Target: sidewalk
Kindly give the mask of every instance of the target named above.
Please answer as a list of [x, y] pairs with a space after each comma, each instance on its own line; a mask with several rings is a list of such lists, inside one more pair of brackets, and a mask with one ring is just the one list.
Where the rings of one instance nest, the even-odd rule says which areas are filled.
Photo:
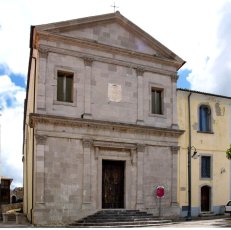
[[[195, 217], [193, 216], [191, 221], [208, 220], [219, 219], [223, 219], [230, 218], [230, 215], [228, 214], [222, 214], [224, 215], [219, 215], [203, 216], [199, 216]], [[172, 219], [173, 222], [182, 222], [187, 221], [186, 218], [187, 217], [181, 217], [178, 219]]]
[[3, 221], [0, 221], [0, 228], [30, 228], [34, 227], [33, 225], [29, 223], [21, 224], [16, 224], [15, 221], [10, 221], [7, 223], [3, 223]]

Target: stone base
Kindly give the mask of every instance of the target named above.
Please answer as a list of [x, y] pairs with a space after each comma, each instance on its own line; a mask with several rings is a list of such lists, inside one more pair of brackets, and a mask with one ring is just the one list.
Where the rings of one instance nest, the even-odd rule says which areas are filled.
[[142, 120], [137, 120], [136, 123], [138, 125], [144, 125], [144, 121]]
[[178, 124], [173, 124], [172, 123], [171, 128], [176, 130], [180, 128], [179, 127]]
[[84, 113], [82, 116], [82, 118], [87, 119], [92, 119], [92, 114]]
[[28, 221], [26, 217], [23, 213], [18, 213], [14, 214], [16, 215], [16, 224], [23, 224], [28, 223]]
[[136, 210], [144, 210], [144, 204], [142, 203], [137, 203], [136, 206]]
[[50, 208], [41, 209], [37, 208], [32, 211], [33, 216], [32, 219], [32, 223], [36, 225], [37, 226], [66, 226], [66, 225], [83, 218], [96, 212], [96, 210], [94, 210], [91, 206], [91, 209], [83, 209], [85, 210], [79, 209], [64, 209], [54, 208], [50, 207]]

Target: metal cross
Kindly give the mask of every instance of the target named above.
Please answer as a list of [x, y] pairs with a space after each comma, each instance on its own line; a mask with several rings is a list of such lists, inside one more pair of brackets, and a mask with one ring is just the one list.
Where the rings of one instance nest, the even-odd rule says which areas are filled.
[[110, 6], [114, 8], [114, 12], [115, 14], [115, 9], [118, 8], [120, 8], [116, 6], [114, 1], [114, 5], [112, 5]]

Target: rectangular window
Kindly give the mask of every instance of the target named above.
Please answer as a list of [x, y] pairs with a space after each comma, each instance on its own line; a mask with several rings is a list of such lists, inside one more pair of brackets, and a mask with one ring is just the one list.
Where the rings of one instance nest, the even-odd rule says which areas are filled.
[[66, 72], [60, 71], [58, 71], [57, 76], [57, 101], [69, 102], [73, 102], [73, 73]]
[[201, 105], [199, 109], [199, 131], [204, 132], [211, 132], [211, 108], [210, 110], [209, 106], [205, 105]]
[[152, 88], [151, 93], [151, 110], [152, 114], [163, 114], [162, 107], [162, 94], [163, 90], [154, 88]]
[[211, 157], [209, 156], [202, 156], [201, 159], [201, 178], [210, 178], [211, 176]]

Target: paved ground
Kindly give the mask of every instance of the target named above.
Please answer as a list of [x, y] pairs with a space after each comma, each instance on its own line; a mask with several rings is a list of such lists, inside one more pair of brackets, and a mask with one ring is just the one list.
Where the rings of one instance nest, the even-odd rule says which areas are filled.
[[[159, 225], [161, 226], [156, 226], [150, 227], [149, 225], [149, 228], [220, 228], [227, 227], [231, 228], [231, 217], [229, 216], [220, 216], [211, 218], [207, 219], [202, 219], [200, 218], [194, 219], [191, 221], [186, 221], [183, 219], [179, 221], [173, 221], [172, 223], [164, 224]], [[33, 228], [34, 226], [28, 223], [29, 224], [18, 224], [18, 225], [13, 222], [5, 224], [1, 221], [0, 222], [0, 228]]]
[[160, 228], [162, 227], [167, 228], [205, 228], [216, 228], [231, 227], [231, 218], [229, 217], [223, 217], [221, 218], [207, 219], [203, 219], [203, 220], [198, 218], [198, 219], [190, 221], [181, 221], [173, 222], [168, 224], [164, 224], [160, 226], [157, 227]]
[[30, 228], [34, 226], [28, 223], [26, 224], [16, 224], [15, 221], [13, 222], [6, 223], [6, 224], [1, 221], [0, 222], [0, 228]]

